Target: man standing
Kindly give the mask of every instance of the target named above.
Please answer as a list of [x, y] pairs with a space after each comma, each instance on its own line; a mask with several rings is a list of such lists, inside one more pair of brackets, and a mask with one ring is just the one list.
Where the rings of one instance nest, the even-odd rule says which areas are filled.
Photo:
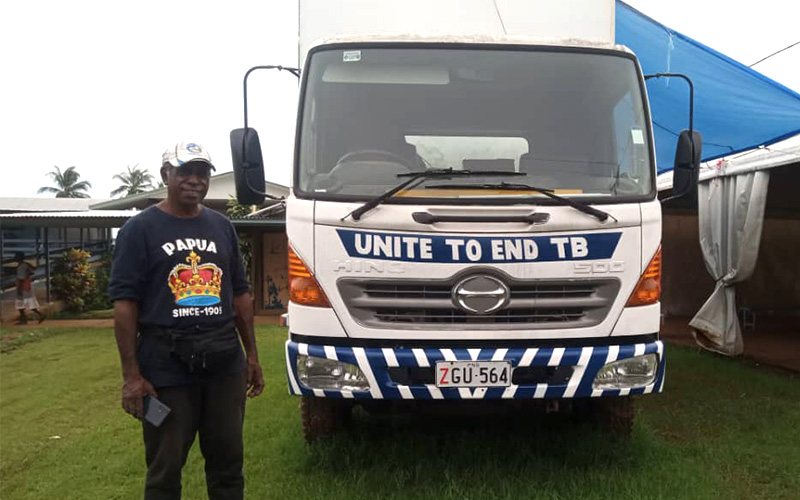
[[[257, 352], [253, 328], [253, 309], [234, 227], [226, 217], [201, 205], [209, 186], [210, 173], [214, 167], [207, 152], [197, 143], [180, 143], [163, 153], [161, 175], [167, 189], [167, 199], [131, 218], [119, 232], [114, 252], [109, 294], [114, 303], [114, 322], [123, 375], [122, 402], [124, 411], [142, 420], [146, 396], [156, 397], [172, 410], [158, 428], [144, 420], [143, 429], [147, 469], [144, 499], [179, 499], [181, 495], [181, 471], [196, 433], [205, 462], [207, 490], [210, 500], [243, 499], [243, 445], [242, 432], [246, 395], [253, 398], [262, 392], [264, 383]], [[243, 358], [237, 331], [246, 351]]]

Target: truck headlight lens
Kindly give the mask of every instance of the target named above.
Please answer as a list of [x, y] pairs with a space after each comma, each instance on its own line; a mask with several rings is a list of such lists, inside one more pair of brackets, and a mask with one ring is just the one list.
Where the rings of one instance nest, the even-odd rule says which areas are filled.
[[302, 384], [313, 389], [364, 391], [369, 390], [369, 383], [364, 375], [356, 365], [335, 360], [303, 355], [297, 355], [297, 369], [299, 380]]
[[609, 363], [602, 367], [598, 372], [593, 383], [593, 389], [598, 390], [617, 389], [621, 389], [645, 386], [651, 384], [655, 379], [658, 366], [658, 356], [654, 353], [630, 358]]

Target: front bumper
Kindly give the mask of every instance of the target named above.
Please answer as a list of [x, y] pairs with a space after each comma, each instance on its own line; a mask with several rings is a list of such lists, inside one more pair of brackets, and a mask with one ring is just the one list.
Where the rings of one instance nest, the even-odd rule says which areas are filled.
[[[363, 399], [550, 399], [621, 396], [662, 392], [665, 370], [664, 350], [662, 341], [624, 345], [569, 347], [460, 349], [456, 348], [392, 348], [327, 346], [289, 341], [285, 345], [288, 381], [290, 394], [321, 397]], [[396, 376], [398, 368], [421, 369], [434, 366], [437, 361], [492, 361], [509, 360], [514, 370], [518, 368], [557, 371], [561, 366], [570, 368], [559, 372], [568, 374], [555, 383], [521, 383], [499, 388], [439, 388], [433, 383], [399, 383]], [[300, 383], [297, 372], [297, 355], [306, 355], [336, 360], [357, 365], [370, 382], [369, 391], [326, 390], [309, 388]], [[625, 389], [594, 390], [592, 384], [598, 371], [607, 363], [651, 353], [658, 354], [658, 365], [655, 380], [649, 385]]]

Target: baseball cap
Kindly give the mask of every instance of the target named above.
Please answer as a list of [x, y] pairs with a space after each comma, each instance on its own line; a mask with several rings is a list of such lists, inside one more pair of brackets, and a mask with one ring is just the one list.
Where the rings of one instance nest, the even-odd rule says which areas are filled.
[[215, 168], [208, 153], [200, 144], [192, 142], [178, 142], [175, 146], [164, 151], [162, 155], [162, 165], [169, 165], [173, 167], [178, 167], [188, 162], [199, 161], [207, 163], [213, 171]]

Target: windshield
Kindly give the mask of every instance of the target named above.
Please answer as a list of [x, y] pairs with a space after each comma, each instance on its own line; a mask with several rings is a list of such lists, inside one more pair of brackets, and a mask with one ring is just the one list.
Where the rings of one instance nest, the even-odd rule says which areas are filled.
[[[319, 50], [310, 56], [303, 106], [295, 188], [301, 196], [326, 199], [363, 200], [382, 194], [399, 183], [398, 174], [419, 172], [434, 168], [517, 171], [527, 174], [520, 181], [570, 197], [613, 201], [616, 197], [652, 197], [653, 187], [649, 134], [645, 119], [640, 82], [633, 58], [602, 52], [575, 51], [400, 48], [341, 48]], [[521, 197], [543, 197], [542, 193], [499, 189], [469, 189], [470, 184], [500, 183], [504, 178], [459, 178], [459, 185], [440, 189], [415, 188], [398, 193], [397, 197], [450, 199], [471, 198], [493, 198], [517, 200]]]

